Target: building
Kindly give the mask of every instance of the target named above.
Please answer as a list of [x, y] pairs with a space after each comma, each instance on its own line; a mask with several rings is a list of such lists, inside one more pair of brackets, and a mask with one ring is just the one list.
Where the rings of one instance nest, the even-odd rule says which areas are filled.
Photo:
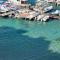
[[60, 0], [44, 0], [49, 3], [54, 3], [58, 5], [56, 6], [60, 5]]
[[56, 0], [57, 5], [60, 5], [60, 0]]
[[18, 5], [25, 4], [27, 3], [27, 0], [8, 0], [8, 1]]
[[44, 0], [50, 3], [52, 3], [56, 1], [57, 0]]

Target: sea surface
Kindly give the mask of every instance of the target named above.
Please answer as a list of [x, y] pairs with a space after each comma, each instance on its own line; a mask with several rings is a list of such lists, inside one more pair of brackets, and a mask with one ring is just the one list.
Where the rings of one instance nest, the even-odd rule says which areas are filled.
[[[10, 18], [6, 17], [8, 18], [4, 17], [0, 17], [0, 60], [60, 60], [60, 20], [55, 19], [51, 19], [47, 22], [34, 21], [30, 21], [26, 20], [28, 21], [22, 19]], [[55, 7], [58, 9], [60, 8], [60, 7]]]

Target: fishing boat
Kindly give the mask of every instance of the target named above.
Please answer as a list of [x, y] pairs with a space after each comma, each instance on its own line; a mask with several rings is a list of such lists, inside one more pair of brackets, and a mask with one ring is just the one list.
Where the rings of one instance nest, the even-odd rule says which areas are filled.
[[52, 10], [53, 8], [53, 6], [48, 6], [50, 7], [46, 7], [44, 8], [44, 12], [48, 12]]

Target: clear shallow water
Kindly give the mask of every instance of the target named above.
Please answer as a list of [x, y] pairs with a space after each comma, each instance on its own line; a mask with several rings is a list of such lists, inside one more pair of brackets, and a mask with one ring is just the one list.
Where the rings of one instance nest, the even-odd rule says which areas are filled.
[[21, 19], [9, 18], [4, 18], [0, 17], [0, 60], [60, 60], [60, 21], [58, 20], [50, 20], [50, 21], [45, 23], [43, 22], [30, 21], [26, 21]]
[[[45, 23], [43, 22], [30, 21], [26, 21], [21, 19], [9, 18], [4, 18], [0, 17], [0, 60], [60, 60], [60, 21], [58, 20], [50, 20], [50, 21]], [[33, 1], [29, 0], [29, 3], [33, 3]], [[59, 7], [55, 7], [58, 9], [60, 9]]]

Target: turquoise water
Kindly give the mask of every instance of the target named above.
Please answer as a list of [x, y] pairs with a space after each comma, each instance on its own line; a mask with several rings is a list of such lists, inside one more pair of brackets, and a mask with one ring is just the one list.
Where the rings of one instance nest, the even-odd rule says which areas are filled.
[[[28, 21], [20, 19], [10, 18], [6, 18], [0, 17], [0, 60], [60, 60], [60, 20], [52, 19], [49, 20], [49, 22], [32, 21]], [[60, 9], [59, 7], [55, 7], [58, 9]], [[29, 1], [30, 3], [33, 1]]]
[[58, 20], [50, 20], [50, 21], [45, 23], [43, 22], [30, 21], [26, 21], [21, 19], [9, 18], [4, 18], [0, 17], [0, 60], [60, 60], [60, 21]]

